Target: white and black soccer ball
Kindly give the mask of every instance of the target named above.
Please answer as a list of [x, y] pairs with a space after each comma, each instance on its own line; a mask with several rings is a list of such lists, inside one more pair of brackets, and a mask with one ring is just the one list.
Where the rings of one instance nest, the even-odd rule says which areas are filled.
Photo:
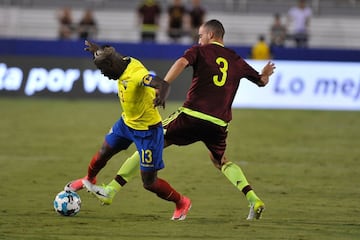
[[81, 206], [81, 201], [80, 197], [76, 192], [70, 191], [60, 191], [56, 196], [53, 204], [56, 212], [63, 216], [73, 216], [77, 214], [80, 210]]

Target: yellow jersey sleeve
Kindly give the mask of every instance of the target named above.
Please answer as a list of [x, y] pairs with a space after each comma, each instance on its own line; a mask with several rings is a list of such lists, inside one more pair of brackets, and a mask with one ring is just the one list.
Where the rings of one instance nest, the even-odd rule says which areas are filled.
[[132, 57], [129, 64], [124, 72], [118, 80], [118, 94], [119, 98], [123, 111], [122, 115], [125, 123], [130, 127], [137, 130], [147, 130], [149, 127], [158, 123], [161, 121], [161, 116], [157, 108], [154, 107], [153, 102], [155, 95], [155, 89], [144, 85], [143, 82], [148, 76], [149, 72], [143, 65], [140, 61]]

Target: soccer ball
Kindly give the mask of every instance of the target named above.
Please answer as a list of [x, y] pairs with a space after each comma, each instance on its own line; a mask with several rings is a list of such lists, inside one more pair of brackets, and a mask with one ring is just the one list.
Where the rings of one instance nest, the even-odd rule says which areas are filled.
[[81, 201], [80, 197], [76, 192], [70, 191], [60, 191], [56, 196], [53, 204], [56, 212], [63, 216], [73, 216], [77, 214], [80, 210], [81, 206]]

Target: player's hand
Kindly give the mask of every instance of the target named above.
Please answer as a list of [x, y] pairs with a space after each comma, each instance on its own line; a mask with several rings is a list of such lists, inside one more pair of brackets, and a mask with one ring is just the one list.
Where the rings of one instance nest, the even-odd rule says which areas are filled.
[[275, 64], [270, 61], [264, 66], [264, 68], [262, 70], [260, 82], [257, 83], [258, 86], [262, 87], [267, 85], [269, 81], [269, 77], [273, 74], [276, 67], [275, 68]]
[[156, 97], [153, 102], [154, 103], [154, 107], [161, 106], [165, 109], [165, 102], [169, 94], [170, 90], [170, 85], [166, 81], [162, 81], [161, 87], [158, 89], [156, 89]]
[[83, 49], [86, 51], [88, 51], [94, 54], [96, 51], [100, 49], [100, 47], [98, 45], [87, 40], [85, 40], [85, 45], [88, 46]]
[[264, 66], [264, 68], [262, 70], [262, 75], [268, 76], [268, 77], [272, 75], [274, 72], [275, 68], [276, 68], [274, 63], [270, 61]]

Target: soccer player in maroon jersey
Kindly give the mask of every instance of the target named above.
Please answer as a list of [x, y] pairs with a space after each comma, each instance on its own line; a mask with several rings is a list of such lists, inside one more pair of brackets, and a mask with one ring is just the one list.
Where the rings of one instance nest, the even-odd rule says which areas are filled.
[[[202, 25], [199, 29], [199, 45], [191, 47], [170, 68], [164, 79], [169, 83], [173, 82], [187, 66], [192, 66], [194, 71], [192, 82], [183, 106], [174, 114], [163, 121], [165, 131], [164, 136], [165, 140], [164, 147], [172, 145], [188, 145], [201, 140], [209, 151], [210, 158], [217, 169], [223, 173], [236, 188], [243, 192], [250, 204], [250, 210], [247, 220], [259, 219], [265, 207], [264, 203], [256, 194], [248, 182], [240, 167], [236, 164], [228, 160], [225, 156], [227, 132], [227, 127], [232, 118], [232, 103], [239, 86], [240, 80], [244, 77], [260, 87], [266, 86], [276, 66], [272, 62], [268, 62], [260, 74], [232, 50], [224, 47], [223, 38], [225, 31], [222, 24], [217, 20], [210, 20]], [[114, 179], [106, 186], [93, 185], [91, 189], [98, 192], [97, 196], [103, 204], [111, 204], [113, 197], [131, 178], [138, 174], [139, 156], [136, 152], [125, 161]]]

